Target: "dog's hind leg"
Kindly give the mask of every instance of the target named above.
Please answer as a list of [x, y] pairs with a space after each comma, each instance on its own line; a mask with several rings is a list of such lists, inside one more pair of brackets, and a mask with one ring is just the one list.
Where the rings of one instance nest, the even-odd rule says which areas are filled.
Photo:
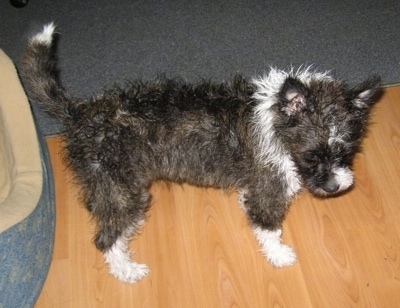
[[105, 260], [109, 267], [109, 272], [118, 279], [127, 283], [134, 283], [141, 279], [149, 273], [149, 269], [146, 265], [137, 263], [132, 260], [129, 245], [130, 238], [138, 233], [145, 220], [145, 214], [150, 202], [150, 196], [146, 188], [138, 189], [130, 187], [122, 187], [114, 183], [112, 184], [108, 183], [105, 190], [103, 185], [101, 191], [95, 191], [87, 204], [90, 211], [97, 223], [97, 228], [94, 240], [96, 247], [103, 252]]
[[124, 282], [129, 283], [133, 283], [138, 281], [144, 277], [149, 273], [148, 267], [144, 264], [140, 264], [133, 261], [131, 257], [131, 253], [128, 246], [131, 234], [129, 230], [126, 230], [126, 234], [119, 236], [112, 246], [107, 250], [104, 253], [105, 262], [109, 265], [109, 272], [118, 279]]

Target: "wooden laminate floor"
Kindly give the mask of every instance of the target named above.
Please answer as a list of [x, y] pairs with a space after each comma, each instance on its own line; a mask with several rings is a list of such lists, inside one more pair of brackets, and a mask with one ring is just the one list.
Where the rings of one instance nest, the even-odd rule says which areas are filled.
[[60, 143], [58, 138], [47, 138], [55, 176], [57, 217], [54, 253], [49, 275], [35, 307], [288, 307], [400, 307], [400, 86], [384, 89], [383, 95], [374, 110], [371, 127], [362, 152], [356, 157], [355, 166], [356, 185], [352, 191], [338, 198], [317, 199], [302, 191], [293, 203], [284, 225], [284, 241], [295, 249], [298, 255], [298, 262], [291, 268], [273, 269], [264, 259], [242, 212], [237, 205], [235, 194], [212, 189], [204, 189], [160, 183], [155, 184], [152, 189], [154, 200], [150, 215], [141, 235], [132, 242], [136, 261], [148, 264], [151, 274], [135, 285], [126, 285], [109, 276], [101, 255], [91, 242], [93, 226], [86, 212], [76, 198], [77, 189], [72, 184], [59, 155]]

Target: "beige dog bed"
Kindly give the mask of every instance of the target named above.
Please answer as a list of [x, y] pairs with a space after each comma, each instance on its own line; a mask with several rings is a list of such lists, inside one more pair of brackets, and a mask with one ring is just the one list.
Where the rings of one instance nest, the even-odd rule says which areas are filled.
[[50, 163], [43, 135], [36, 130], [35, 121], [27, 98], [25, 94], [12, 61], [11, 61], [0, 48], [0, 291], [0, 307], [32, 307], [39, 295], [48, 272], [53, 250], [55, 222], [54, 193]]
[[4, 231], [27, 217], [34, 209], [38, 202], [42, 191], [42, 171], [40, 159], [39, 148], [36, 131], [28, 101], [17, 75], [12, 61], [0, 49], [0, 161], [0, 232]]

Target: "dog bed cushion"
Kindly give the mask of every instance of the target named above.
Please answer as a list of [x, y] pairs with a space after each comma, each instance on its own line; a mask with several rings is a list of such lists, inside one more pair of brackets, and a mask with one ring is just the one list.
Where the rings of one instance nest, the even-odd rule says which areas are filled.
[[37, 130], [28, 100], [20, 83], [17, 72], [13, 63], [0, 48], [0, 307], [32, 307], [40, 292], [48, 272], [52, 254], [54, 239], [54, 193], [50, 163], [43, 135]]
[[0, 66], [1, 70], [0, 77], [0, 203], [0, 232], [9, 228], [28, 216], [36, 206], [41, 194], [42, 188], [42, 173], [37, 136], [29, 104], [27, 104], [27, 99], [16, 74], [12, 74], [15, 69], [13, 64], [2, 50], [0, 53]]

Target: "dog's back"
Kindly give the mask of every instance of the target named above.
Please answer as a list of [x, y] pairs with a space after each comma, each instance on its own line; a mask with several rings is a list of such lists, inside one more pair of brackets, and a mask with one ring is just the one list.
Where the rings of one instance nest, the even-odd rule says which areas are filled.
[[91, 122], [114, 121], [126, 125], [132, 124], [132, 118], [140, 121], [164, 123], [169, 126], [178, 121], [185, 114], [197, 124], [203, 115], [213, 118], [215, 122], [221, 121], [221, 125], [232, 125], [237, 118], [244, 116], [251, 106], [253, 101], [252, 96], [255, 90], [255, 86], [240, 76], [235, 76], [231, 82], [217, 84], [210, 81], [204, 81], [198, 84], [189, 84], [178, 78], [169, 79], [164, 76], [160, 76], [151, 82], [134, 81], [122, 88], [115, 87], [90, 98], [83, 98], [71, 97], [68, 92], [59, 84], [57, 64], [53, 43], [55, 26], [51, 23], [45, 26], [42, 32], [32, 38], [21, 59], [21, 76], [32, 96], [36, 98], [41, 107], [67, 125], [72, 121], [78, 122], [79, 117], [91, 118]]
[[[64, 126], [63, 134], [66, 140], [67, 161], [76, 173], [85, 175], [100, 172], [131, 170], [132, 165], [143, 166], [149, 181], [159, 178], [190, 182], [197, 185], [229, 187], [236, 181], [236, 177], [229, 178], [229, 174], [243, 173], [248, 167], [246, 157], [254, 155], [247, 144], [251, 133], [254, 86], [240, 76], [235, 76], [231, 82], [219, 84], [208, 81], [193, 85], [186, 83], [179, 78], [171, 79], [161, 76], [150, 82], [135, 81], [122, 88], [114, 87], [87, 99], [71, 97], [59, 83], [56, 59], [53, 48], [54, 24], [48, 24], [42, 32], [32, 38], [22, 58], [22, 76], [32, 94], [46, 111], [60, 120]], [[136, 168], [136, 177], [141, 172]], [[212, 172], [214, 177], [206, 175]]]

